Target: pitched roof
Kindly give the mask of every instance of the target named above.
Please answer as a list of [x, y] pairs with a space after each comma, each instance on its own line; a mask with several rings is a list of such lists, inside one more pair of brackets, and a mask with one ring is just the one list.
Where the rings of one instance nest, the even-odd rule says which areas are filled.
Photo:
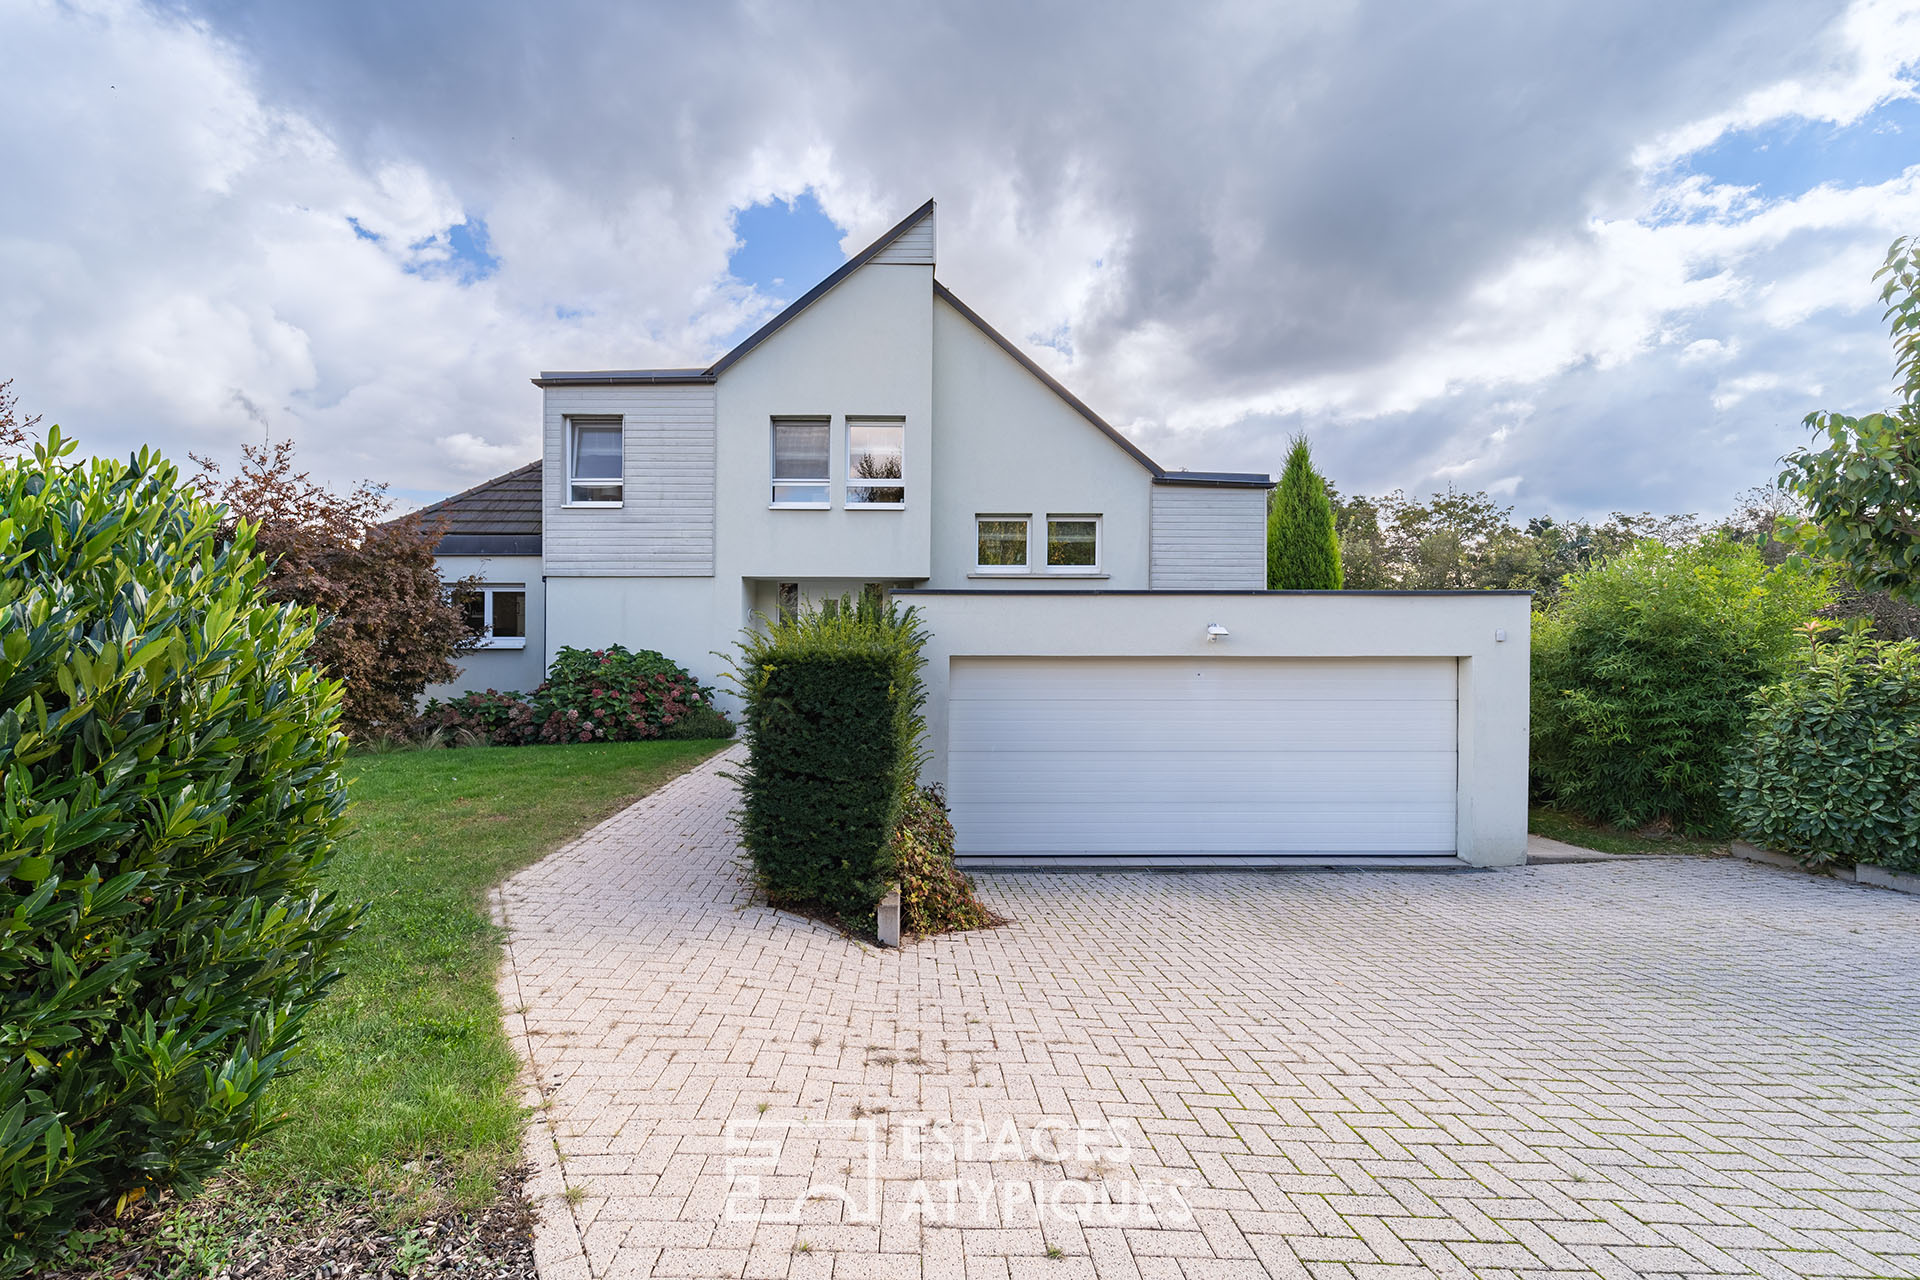
[[[705, 369], [610, 370], [542, 373], [531, 381], [540, 387], [710, 383], [859, 268], [867, 264], [935, 211], [935, 200], [928, 200], [713, 364]], [[948, 303], [1083, 417], [1109, 437], [1152, 474], [1154, 484], [1274, 488], [1269, 474], [1167, 471], [1058, 382], [1022, 350], [996, 330], [936, 279], [933, 286], [936, 296]]]
[[1152, 474], [1155, 483], [1174, 484], [1197, 484], [1226, 487], [1275, 487], [1269, 475], [1258, 473], [1244, 473], [1168, 471], [1074, 395], [1010, 340], [996, 330], [936, 279], [934, 286], [936, 296], [947, 303], [1018, 362], [1068, 405], [1108, 436]]
[[430, 522], [440, 522], [443, 530], [436, 552], [442, 555], [536, 555], [541, 553], [542, 511], [542, 462], [537, 460], [424, 508], [419, 514]]
[[595, 385], [619, 385], [711, 382], [859, 268], [869, 262], [934, 211], [935, 200], [928, 200], [706, 369], [614, 370], [571, 372], [543, 372], [531, 381], [538, 386]]

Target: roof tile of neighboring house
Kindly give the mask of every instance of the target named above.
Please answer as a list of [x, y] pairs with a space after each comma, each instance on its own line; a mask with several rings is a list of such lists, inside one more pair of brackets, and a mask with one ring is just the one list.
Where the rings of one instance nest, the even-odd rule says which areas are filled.
[[541, 553], [542, 511], [542, 463], [538, 460], [424, 508], [420, 514], [430, 522], [441, 521], [444, 531], [436, 550], [439, 555], [537, 555]]

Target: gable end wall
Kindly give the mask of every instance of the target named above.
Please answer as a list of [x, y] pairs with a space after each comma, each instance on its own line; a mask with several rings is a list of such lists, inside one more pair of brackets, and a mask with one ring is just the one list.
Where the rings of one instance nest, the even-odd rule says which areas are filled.
[[935, 261], [935, 217], [930, 213], [906, 230], [869, 260], [870, 264], [917, 265], [933, 265]]

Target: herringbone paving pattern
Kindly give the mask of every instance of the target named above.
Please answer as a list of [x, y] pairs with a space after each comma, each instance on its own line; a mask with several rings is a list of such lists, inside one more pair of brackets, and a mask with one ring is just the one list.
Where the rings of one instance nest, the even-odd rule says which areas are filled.
[[1682, 859], [1469, 872], [1000, 876], [982, 886], [1013, 925], [884, 952], [749, 902], [737, 864], [723, 758], [667, 787], [504, 885], [499, 902], [512, 939], [502, 989], [540, 1089], [534, 1147], [545, 1211], [538, 1247], [545, 1280], [642, 1276], [989, 1278], [1311, 1276], [1917, 1276], [1920, 1260], [1920, 900], [1731, 861]]

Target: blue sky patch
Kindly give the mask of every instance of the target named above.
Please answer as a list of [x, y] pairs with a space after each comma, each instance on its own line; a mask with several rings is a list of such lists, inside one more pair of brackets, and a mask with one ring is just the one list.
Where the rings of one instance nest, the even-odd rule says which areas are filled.
[[[470, 285], [493, 276], [500, 268], [500, 259], [491, 251], [489, 233], [483, 219], [469, 213], [462, 222], [450, 226], [446, 230], [409, 245], [416, 253], [445, 248], [448, 256], [437, 255], [410, 263], [402, 268], [408, 273], [430, 278], [452, 277], [463, 285]], [[356, 233], [367, 235], [359, 227], [356, 222]]]
[[1726, 135], [1679, 163], [1677, 170], [1705, 175], [1715, 183], [1752, 188], [1761, 199], [1794, 198], [1825, 182], [1847, 188], [1889, 181], [1920, 160], [1920, 102], [1901, 100], [1886, 104], [1846, 127], [1794, 118]]
[[729, 257], [729, 274], [766, 296], [785, 302], [794, 300], [842, 265], [845, 259], [838, 244], [845, 231], [824, 214], [811, 188], [790, 202], [775, 199], [736, 211], [733, 228], [742, 245]]
[[347, 220], [357, 238], [377, 243], [382, 239], [380, 235], [366, 228], [356, 217], [348, 216]]
[[451, 226], [446, 233], [458, 274], [463, 283], [470, 283], [490, 277], [498, 271], [501, 261], [491, 251], [488, 229], [483, 219], [470, 214], [463, 222]]

